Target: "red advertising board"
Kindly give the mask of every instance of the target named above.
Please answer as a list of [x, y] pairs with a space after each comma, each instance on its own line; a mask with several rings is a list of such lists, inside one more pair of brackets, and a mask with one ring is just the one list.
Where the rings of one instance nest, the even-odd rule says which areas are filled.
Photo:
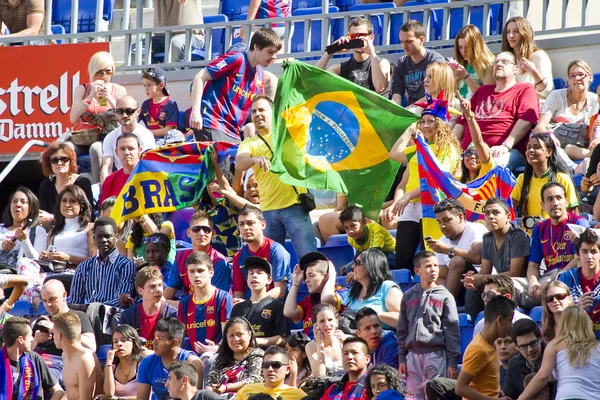
[[88, 63], [93, 54], [100, 51], [110, 51], [110, 44], [106, 42], [93, 43], [68, 44], [37, 46], [0, 47], [0, 156], [18, 152], [28, 140], [35, 139], [52, 142], [73, 125], [70, 121], [69, 116], [74, 90], [80, 84], [89, 82]]

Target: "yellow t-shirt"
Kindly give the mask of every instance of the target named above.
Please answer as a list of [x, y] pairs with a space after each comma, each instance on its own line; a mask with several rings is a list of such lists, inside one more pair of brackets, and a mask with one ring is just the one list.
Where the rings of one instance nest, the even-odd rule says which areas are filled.
[[348, 241], [350, 245], [359, 251], [363, 251], [369, 248], [378, 248], [387, 253], [394, 253], [396, 242], [394, 237], [383, 227], [374, 221], [365, 225], [366, 233], [364, 242], [361, 244], [357, 243], [353, 238], [348, 237]]
[[[414, 145], [406, 148], [405, 153], [408, 160], [409, 177], [406, 186], [406, 193], [420, 187], [420, 183], [418, 167], [418, 158], [416, 154], [416, 146]], [[460, 155], [452, 146], [438, 160], [441, 162], [443, 168], [447, 171], [454, 173], [454, 169], [457, 164], [458, 159]], [[435, 154], [437, 150], [436, 144], [430, 144], [431, 151]], [[412, 199], [411, 202], [420, 202], [420, 197]]]
[[255, 394], [266, 394], [270, 395], [275, 399], [279, 396], [286, 400], [300, 400], [305, 397], [306, 397], [306, 393], [300, 389], [294, 387], [290, 387], [274, 389], [265, 388], [264, 383], [255, 383], [246, 385], [239, 390], [236, 395], [235, 400], [247, 400], [251, 396]]
[[[255, 164], [252, 168], [254, 172], [259, 186], [260, 198], [260, 207], [262, 211], [277, 210], [285, 208], [299, 203], [298, 196], [291, 185], [286, 184], [281, 181], [279, 175], [272, 172], [266, 172]], [[263, 156], [272, 160], [273, 154], [257, 134], [240, 143], [238, 149], [238, 153], [249, 153], [253, 157], [259, 157]], [[272, 138], [272, 134], [261, 135], [269, 144], [273, 149]], [[298, 193], [306, 193], [307, 189], [300, 187], [296, 187]]]
[[[549, 182], [549, 171], [546, 171], [540, 178], [532, 176], [529, 189], [528, 200], [526, 208], [527, 212], [523, 212], [525, 208], [524, 205], [520, 204], [519, 205], [524, 215], [535, 216], [541, 216], [545, 219], [549, 219], [549, 216], [542, 208], [541, 204], [542, 200], [541, 193], [541, 189], [545, 183]], [[571, 208], [576, 207], [579, 205], [577, 197], [577, 192], [572, 180], [567, 174], [559, 172], [556, 176], [556, 181], [563, 185], [565, 187], [568, 206], [566, 207]], [[522, 191], [524, 174], [521, 174], [517, 179], [517, 181], [511, 195], [512, 199], [518, 202], [520, 199]]]
[[[487, 342], [481, 334], [477, 334], [468, 346], [463, 357], [462, 371], [474, 377], [469, 385], [478, 392], [484, 395], [497, 398], [500, 392], [500, 380], [499, 359], [494, 347]], [[468, 400], [464, 397], [463, 400]]]

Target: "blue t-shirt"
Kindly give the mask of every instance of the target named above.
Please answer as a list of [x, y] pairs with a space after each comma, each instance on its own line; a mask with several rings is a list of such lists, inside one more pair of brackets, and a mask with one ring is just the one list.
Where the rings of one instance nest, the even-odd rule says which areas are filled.
[[[376, 311], [378, 314], [382, 312], [388, 312], [385, 302], [390, 290], [394, 287], [398, 288], [401, 291], [399, 287], [395, 282], [390, 280], [385, 280], [382, 284], [379, 289], [370, 297], [360, 302], [357, 298], [353, 299], [347, 298], [348, 303], [345, 305], [356, 312], [363, 307], [369, 307]], [[395, 327], [390, 327], [387, 325], [382, 323], [383, 329], [395, 329]]]
[[[138, 371], [137, 381], [141, 384], [149, 384], [152, 388], [152, 400], [165, 400], [170, 398], [168, 391], [165, 386], [168, 375], [168, 371], [163, 364], [161, 359], [162, 358], [154, 354], [152, 354], [141, 361]], [[182, 349], [178, 355], [176, 361], [185, 361], [191, 356], [197, 356], [194, 352]]]

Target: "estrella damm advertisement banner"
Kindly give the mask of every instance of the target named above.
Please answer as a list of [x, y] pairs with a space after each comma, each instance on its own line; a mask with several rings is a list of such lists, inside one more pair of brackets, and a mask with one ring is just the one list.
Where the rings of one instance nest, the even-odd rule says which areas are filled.
[[144, 152], [118, 197], [110, 216], [119, 224], [124, 221], [146, 214], [168, 212], [195, 205], [208, 184], [213, 178], [214, 174], [210, 157], [213, 150], [210, 142], [190, 142], [192, 143], [167, 145]]
[[69, 117], [74, 90], [78, 85], [89, 82], [88, 63], [93, 54], [102, 51], [110, 51], [110, 44], [106, 42], [93, 43], [62, 44], [35, 46], [0, 46], [0, 129], [0, 156], [18, 152], [28, 140], [35, 139], [52, 142], [73, 125]]

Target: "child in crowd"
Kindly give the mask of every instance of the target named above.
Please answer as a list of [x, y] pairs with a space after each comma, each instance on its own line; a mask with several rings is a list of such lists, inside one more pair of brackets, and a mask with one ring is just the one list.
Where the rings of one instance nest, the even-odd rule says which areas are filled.
[[392, 270], [395, 266], [395, 250], [396, 242], [394, 237], [383, 227], [376, 222], [368, 223], [361, 208], [354, 206], [348, 206], [340, 213], [339, 218], [348, 236], [348, 243], [359, 252], [361, 252], [369, 248], [378, 248], [384, 252], [388, 259], [388, 264]]
[[397, 336], [399, 359], [399, 371], [403, 378], [406, 377], [408, 391], [414, 395], [416, 399], [425, 399], [425, 385], [429, 379], [439, 376], [454, 379], [458, 376], [457, 366], [460, 355], [460, 332], [456, 304], [454, 298], [447, 289], [436, 284], [439, 273], [439, 267], [436, 255], [429, 251], [421, 251], [414, 258], [415, 273], [420, 277], [420, 284], [414, 286], [406, 292], [402, 298], [400, 314], [397, 331]]
[[230, 316], [233, 300], [229, 293], [217, 288], [211, 284], [211, 279], [214, 274], [213, 264], [209, 256], [202, 252], [194, 252], [185, 260], [189, 279], [193, 287], [190, 295], [181, 298], [178, 311], [178, 319], [185, 324], [186, 332], [190, 342], [186, 347], [193, 350], [200, 355], [206, 352], [216, 352], [222, 337], [222, 330]]
[[285, 317], [283, 311], [284, 305], [282, 301], [274, 299], [267, 294], [267, 289], [272, 281], [271, 275], [272, 271], [271, 264], [265, 259], [260, 257], [250, 256], [244, 262], [244, 267], [247, 277], [247, 284], [251, 291], [251, 298], [235, 305], [231, 313], [231, 317], [244, 317], [251, 323], [256, 339], [258, 346], [264, 349], [272, 345], [284, 346], [285, 341], [285, 337], [289, 335], [290, 331], [289, 319]]
[[152, 350], [152, 341], [158, 321], [164, 318], [169, 317], [177, 318], [177, 309], [163, 301], [163, 277], [160, 271], [154, 267], [145, 267], [136, 273], [135, 284], [136, 290], [143, 302], [127, 309], [120, 314], [119, 325], [129, 325], [135, 329], [140, 337], [146, 339], [146, 346]]
[[165, 72], [162, 68], [152, 67], [144, 71], [142, 78], [142, 82], [146, 95], [149, 99], [142, 104], [139, 118], [153, 134], [157, 138], [162, 138], [170, 129], [178, 129], [179, 112], [177, 104], [170, 96], [166, 86], [167, 81]]
[[[295, 323], [303, 322], [303, 332], [312, 339], [313, 335], [312, 309], [316, 305], [324, 302], [321, 296], [323, 289], [326, 285], [331, 285], [332, 289], [327, 292], [335, 293], [335, 304], [332, 304], [339, 313], [341, 307], [342, 301], [339, 295], [335, 289], [336, 277], [336, 270], [326, 257], [326, 256], [319, 252], [312, 252], [303, 256], [294, 270], [292, 277], [292, 285], [285, 301], [284, 311], [284, 315], [289, 318]], [[298, 302], [298, 296], [301, 284], [304, 279], [308, 290], [308, 295]]]

